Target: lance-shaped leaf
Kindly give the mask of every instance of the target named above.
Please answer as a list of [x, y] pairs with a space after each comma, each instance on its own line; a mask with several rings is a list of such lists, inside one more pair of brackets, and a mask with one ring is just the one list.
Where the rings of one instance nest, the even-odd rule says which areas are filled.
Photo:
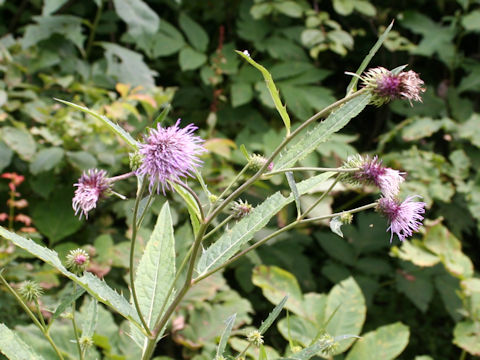
[[[360, 65], [356, 72], [357, 75], [361, 75], [361, 74], [366, 68], [370, 62], [373, 57], [386, 39], [388, 34], [393, 26], [394, 22], [393, 20], [371, 49]], [[359, 79], [357, 76], [353, 76], [347, 88], [347, 94], [354, 92]]]
[[301, 215], [301, 207], [300, 198], [294, 177], [293, 172], [286, 172], [285, 175], [290, 188], [292, 193], [293, 194], [297, 210], [297, 216], [300, 217]]
[[95, 112], [85, 107], [63, 100], [59, 99], [54, 99], [62, 103], [72, 107], [78, 110], [80, 110], [98, 119], [108, 126], [114, 133], [118, 135], [128, 144], [129, 144], [135, 151], [138, 147], [137, 141], [127, 132], [124, 129], [107, 118], [106, 116], [98, 114]]
[[[293, 194], [288, 197], [284, 197], [280, 192], [276, 192], [259, 205], [248, 215], [233, 226], [231, 230], [226, 231], [220, 238], [203, 253], [198, 262], [197, 269], [199, 276], [203, 275], [221, 265], [236, 253], [246, 243], [251, 240], [256, 232], [266, 226], [270, 219], [285, 206], [294, 200]], [[297, 184], [297, 190], [300, 195], [307, 193], [333, 175], [333, 172], [326, 172], [301, 182]]]
[[200, 226], [200, 222], [202, 219], [201, 212], [199, 206], [200, 206], [192, 195], [192, 194], [187, 191], [184, 187], [176, 183], [169, 182], [175, 190], [182, 198], [187, 206], [187, 209], [190, 215], [192, 226], [195, 235], [197, 233]]
[[13, 331], [3, 324], [0, 323], [0, 352], [4, 354], [8, 359], [13, 360], [43, 360], [44, 358], [38, 354], [31, 348]]
[[275, 161], [273, 171], [275, 171], [291, 167], [299, 160], [303, 159], [312, 152], [322, 143], [328, 140], [329, 137], [347, 125], [349, 121], [360, 113], [368, 104], [371, 98], [371, 94], [367, 92], [352, 99], [339, 108], [334, 111], [323, 121], [318, 124], [311, 130], [302, 137], [293, 145], [289, 147], [281, 153], [280, 157]]
[[266, 68], [254, 61], [247, 52], [236, 51], [236, 52], [262, 73], [268, 89], [276, 108], [280, 115], [284, 123], [287, 130], [287, 134], [291, 133], [290, 132], [291, 122], [285, 106], [283, 105], [279, 95], [279, 91], [276, 86], [271, 75]]
[[134, 309], [125, 298], [110, 287], [102, 280], [91, 273], [87, 272], [81, 277], [79, 277], [65, 268], [59, 258], [56, 252], [40, 245], [29, 239], [25, 238], [7, 230], [0, 226], [0, 236], [10, 241], [15, 245], [23, 249], [57, 269], [61, 273], [79, 285], [99, 301], [110, 307], [129, 320], [139, 328], [141, 328], [138, 317]]
[[217, 348], [216, 357], [218, 358], [222, 357], [224, 352], [234, 324], [236, 318], [236, 314], [231, 315], [226, 321], [226, 325], [224, 330], [221, 336], [219, 344]]
[[279, 315], [283, 308], [288, 298], [288, 295], [282, 299], [268, 316], [266, 320], [262, 322], [262, 323], [259, 329], [260, 334], [264, 334], [273, 323]]
[[[312, 357], [325, 350], [333, 344], [329, 341], [320, 340], [312, 345], [292, 355], [287, 358], [282, 358], [278, 360], [307, 360], [312, 358]], [[335, 343], [346, 339], [357, 338], [359, 336], [351, 335], [342, 335], [334, 338], [333, 341]]]
[[50, 323], [52, 322], [60, 316], [66, 309], [71, 307], [72, 303], [78, 299], [85, 291], [83, 288], [82, 289], [78, 289], [74, 292], [65, 293], [60, 300], [60, 303], [55, 310], [55, 311], [51, 318]]
[[[175, 274], [175, 249], [173, 228], [170, 209], [167, 201], [163, 206], [157, 219], [156, 225], [147, 244], [143, 255], [138, 266], [135, 281], [135, 285], [140, 309], [149, 328], [153, 328], [159, 316], [162, 306], [165, 301], [170, 302], [167, 298], [168, 292], [174, 280]], [[135, 328], [132, 334], [136, 342], [143, 347], [146, 346], [148, 339]]]
[[98, 313], [97, 309], [98, 307], [98, 303], [96, 299], [90, 299], [86, 313], [87, 319], [86, 317], [83, 321], [82, 328], [82, 337], [91, 338], [89, 339], [93, 338], [94, 333], [97, 325], [98, 319]]

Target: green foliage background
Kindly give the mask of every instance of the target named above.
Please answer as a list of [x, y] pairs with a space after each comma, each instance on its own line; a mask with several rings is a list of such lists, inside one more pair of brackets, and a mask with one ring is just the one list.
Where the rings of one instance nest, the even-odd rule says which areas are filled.
[[[392, 68], [405, 64], [422, 75], [427, 87], [423, 103], [412, 106], [402, 101], [377, 109], [370, 107], [301, 164], [307, 166], [337, 166], [355, 152], [378, 154], [387, 165], [409, 173], [401, 196], [420, 194], [428, 205], [426, 228], [409, 243], [389, 245], [384, 221], [371, 212], [359, 215], [352, 226], [343, 228], [344, 240], [323, 227], [308, 227], [286, 233], [202, 284], [181, 305], [175, 321], [178, 327], [159, 349], [157, 354], [175, 359], [211, 359], [227, 318], [237, 312], [231, 349], [243, 349], [241, 326], [258, 325], [289, 288], [290, 298], [286, 306], [290, 313], [265, 334], [269, 359], [288, 353], [289, 345], [307, 347], [335, 307], [339, 291], [353, 303], [338, 311], [350, 318], [348, 310], [359, 317], [350, 327], [365, 338], [339, 359], [393, 358], [410, 359], [465, 359], [480, 355], [480, 287], [478, 278], [480, 226], [480, 116], [478, 105], [480, 86], [480, 2], [472, 0], [400, 1], [394, 3], [364, 0], [305, 1], [273, 0], [170, 1], [166, 0], [55, 0], [1, 1], [0, 10], [0, 171], [23, 174], [27, 179], [18, 190], [29, 206], [21, 211], [33, 218], [34, 240], [56, 250], [62, 260], [69, 250], [82, 245], [94, 256], [91, 271], [105, 278], [111, 286], [128, 294], [126, 275], [132, 200], [106, 199], [87, 222], [76, 220], [71, 209], [72, 186], [85, 168], [102, 167], [114, 176], [128, 170], [127, 146], [95, 119], [53, 101], [54, 97], [85, 105], [119, 123], [137, 139], [164, 109], [169, 109], [166, 125], [181, 117], [184, 124], [195, 123], [210, 152], [201, 171], [213, 193], [224, 186], [245, 161], [239, 147], [242, 143], [249, 151], [268, 155], [280, 141], [283, 126], [260, 73], [241, 59], [233, 50], [248, 50], [254, 59], [270, 70], [295, 126], [345, 93], [350, 77], [343, 72], [354, 72], [390, 21], [395, 20], [394, 28], [370, 65]], [[47, 308], [54, 308], [65, 289], [65, 281], [53, 268], [33, 260], [21, 251], [0, 255], [9, 282], [34, 278], [49, 290], [43, 300]], [[124, 334], [125, 324], [117, 317], [99, 306], [93, 358], [101, 353], [106, 359], [136, 358], [138, 350]], [[192, 240], [189, 218], [179, 196], [169, 194], [178, 258], [186, 252]], [[346, 187], [327, 198], [318, 214], [358, 206], [376, 197], [372, 190]], [[0, 320], [25, 338], [41, 340], [15, 303], [1, 291]], [[267, 194], [287, 186], [280, 176], [249, 190], [248, 200], [256, 204]], [[140, 232], [141, 246], [148, 238], [165, 200], [157, 199]], [[8, 181], [0, 180], [0, 212], [7, 212]], [[266, 232], [295, 214], [293, 208], [279, 213]], [[134, 180], [120, 184], [118, 191], [133, 198], [135, 189]], [[332, 331], [343, 324], [334, 316], [326, 329]], [[68, 326], [55, 330], [67, 339]], [[384, 349], [377, 343], [385, 338], [390, 346]], [[301, 199], [313, 202], [319, 193]], [[343, 342], [346, 351], [353, 339]]]

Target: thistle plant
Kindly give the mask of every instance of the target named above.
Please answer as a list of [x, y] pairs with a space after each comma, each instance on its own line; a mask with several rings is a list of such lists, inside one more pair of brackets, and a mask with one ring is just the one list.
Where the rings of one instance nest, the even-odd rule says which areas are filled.
[[[141, 350], [142, 360], [152, 359], [157, 345], [168, 331], [168, 327], [179, 306], [194, 285], [218, 272], [271, 239], [299, 225], [311, 224], [338, 217], [342, 223], [351, 223], [353, 214], [373, 208], [387, 217], [392, 241], [395, 234], [403, 242], [420, 229], [426, 204], [414, 199], [419, 195], [412, 195], [402, 202], [399, 198], [400, 189], [406, 174], [398, 170], [385, 167], [377, 156], [354, 156], [337, 168], [309, 167], [295, 167], [296, 163], [312, 152], [333, 133], [338, 131], [370, 104], [379, 106], [393, 99], [420, 101], [424, 83], [414, 71], [390, 71], [383, 68], [370, 69], [364, 75], [356, 74], [363, 82], [362, 89], [349, 91], [347, 95], [301, 123], [292, 131], [290, 118], [269, 72], [245, 51], [236, 53], [260, 71], [266, 80], [268, 90], [285, 126], [285, 135], [272, 153], [264, 156], [246, 152], [246, 164], [219, 194], [212, 193], [201, 174], [202, 157], [208, 155], [195, 125], [177, 121], [171, 127], [160, 124], [147, 130], [143, 137], [137, 140], [116, 124], [84, 107], [62, 101], [107, 123], [131, 148], [130, 163], [132, 167], [127, 173], [109, 178], [105, 170], [93, 169], [85, 171], [76, 184], [72, 206], [78, 216], [87, 218], [102, 200], [114, 193], [113, 187], [116, 182], [135, 176], [138, 184], [133, 211], [130, 245], [129, 294], [130, 302], [86, 270], [89, 258], [87, 253], [80, 249], [72, 251], [63, 266], [57, 256], [39, 246], [2, 228], [0, 235], [52, 265], [73, 281], [75, 292], [79, 285], [98, 300], [117, 311], [130, 322], [130, 336]], [[194, 237], [193, 243], [176, 270], [175, 242], [168, 200], [164, 203], [151, 237], [137, 266], [134, 261], [137, 236], [145, 215], [155, 197], [167, 197], [170, 192], [179, 193], [189, 211]], [[375, 185], [381, 193], [378, 200], [366, 205], [337, 213], [314, 217], [310, 214], [340, 181], [362, 185]], [[278, 191], [254, 207], [240, 198], [247, 190], [259, 181], [266, 181], [274, 175], [286, 176], [290, 190], [287, 196]], [[308, 359], [320, 352], [334, 354], [340, 341], [357, 336], [345, 334], [324, 334], [318, 341], [296, 352], [295, 359]], [[297, 216], [284, 226], [253, 242], [253, 237], [281, 210], [292, 203], [296, 204]], [[247, 334], [248, 346], [253, 345], [264, 351], [264, 333], [277, 317], [287, 300], [285, 298], [272, 312], [259, 329]], [[309, 208], [303, 208], [299, 200], [313, 188], [328, 180], [333, 180], [331, 186]], [[78, 331], [73, 317], [72, 321], [80, 359], [90, 345], [89, 335]], [[235, 317], [227, 325], [216, 354], [217, 359], [224, 358], [224, 350], [234, 323]], [[314, 175], [297, 183], [293, 174], [303, 174], [307, 171], [313, 171]], [[192, 178], [198, 181], [199, 186], [187, 184]], [[245, 355], [247, 348], [236, 356], [237, 360]], [[211, 237], [210, 246], [205, 248], [205, 240]], [[75, 314], [75, 299], [71, 305]]]

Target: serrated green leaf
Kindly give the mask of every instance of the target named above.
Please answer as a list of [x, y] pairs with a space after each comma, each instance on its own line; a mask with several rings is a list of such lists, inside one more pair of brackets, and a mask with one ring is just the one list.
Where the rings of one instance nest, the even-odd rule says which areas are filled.
[[38, 152], [35, 156], [29, 167], [31, 173], [36, 175], [42, 172], [46, 172], [53, 169], [62, 159], [64, 155], [64, 150], [60, 148], [56, 147], [52, 147], [50, 148], [44, 149]]
[[[167, 299], [168, 291], [174, 281], [175, 275], [175, 245], [172, 221], [168, 202], [166, 202], [162, 208], [151, 236], [147, 244], [143, 255], [138, 266], [135, 281], [137, 296], [141, 312], [149, 328], [153, 328], [160, 314], [163, 303], [167, 300], [167, 306], [171, 298]], [[132, 327], [134, 339], [144, 348], [147, 344], [148, 338]]]
[[99, 301], [112, 308], [139, 328], [141, 328], [138, 317], [134, 309], [125, 298], [110, 287], [105, 282], [89, 272], [85, 272], [83, 276], [79, 277], [66, 269], [59, 258], [56, 252], [40, 245], [29, 239], [25, 238], [7, 230], [0, 226], [0, 236], [10, 241], [15, 245], [23, 249], [52, 266], [65, 276], [79, 285]]
[[[283, 196], [280, 192], [276, 192], [253, 210], [250, 214], [245, 217], [233, 226], [232, 229], [224, 233], [216, 242], [203, 252], [197, 264], [197, 271], [200, 276], [215, 268], [225, 262], [232, 256], [246, 243], [253, 238], [253, 235], [267, 224], [272, 217], [285, 206], [294, 200], [292, 194], [287, 198]], [[296, 186], [300, 194], [304, 194], [310, 191], [316, 186], [331, 177], [334, 173], [327, 172], [301, 182]]]
[[[361, 75], [361, 74], [366, 68], [387, 37], [393, 26], [394, 22], [393, 20], [385, 30], [371, 49], [360, 65], [356, 72], [357, 75]], [[347, 94], [354, 92], [359, 79], [357, 76], [353, 76], [347, 88]]]
[[75, 293], [71, 292], [65, 293], [64, 294], [60, 300], [60, 303], [55, 310], [50, 321], [52, 322], [53, 321], [59, 317], [65, 310], [71, 306], [73, 302], [77, 300], [80, 296], [84, 294], [85, 291], [82, 287], [81, 289], [77, 289]]
[[280, 97], [279, 92], [275, 84], [271, 75], [266, 68], [254, 61], [249, 55], [245, 53], [240, 51], [236, 51], [236, 53], [243, 57], [248, 62], [262, 73], [267, 87], [274, 104], [282, 119], [286, 128], [288, 135], [290, 131], [291, 122], [285, 106], [282, 103]]
[[216, 354], [217, 358], [224, 355], [223, 354], [224, 352], [229, 338], [236, 318], [236, 314], [232, 314], [226, 321], [226, 325], [224, 330], [222, 333], [219, 344], [217, 348], [217, 350]]
[[310, 131], [302, 137], [293, 145], [284, 150], [281, 155], [275, 163], [273, 171], [275, 171], [293, 166], [296, 161], [303, 159], [317, 148], [321, 143], [326, 141], [331, 135], [344, 127], [350, 120], [356, 116], [367, 106], [371, 98], [371, 93], [365, 93], [354, 98], [332, 113], [323, 121], [318, 124]]
[[4, 354], [8, 359], [13, 360], [41, 360], [44, 358], [39, 355], [22, 340], [11, 330], [6, 326], [0, 322], [0, 352]]
[[104, 115], [100, 115], [93, 111], [85, 107], [64, 100], [58, 99], [54, 99], [64, 104], [72, 107], [78, 110], [80, 110], [96, 118], [101, 121], [111, 129], [114, 133], [118, 135], [128, 144], [136, 151], [138, 147], [137, 141], [133, 139], [133, 137], [117, 124], [114, 123], [105, 116]]
[[259, 332], [263, 335], [269, 328], [277, 318], [282, 310], [288, 298], [288, 294], [279, 302], [268, 316], [262, 323], [259, 329]]
[[396, 323], [380, 327], [375, 330], [363, 335], [361, 341], [357, 341], [348, 354], [345, 360], [381, 359], [386, 360], [396, 359], [399, 354], [404, 350], [408, 343], [409, 335], [409, 328], [401, 323]]

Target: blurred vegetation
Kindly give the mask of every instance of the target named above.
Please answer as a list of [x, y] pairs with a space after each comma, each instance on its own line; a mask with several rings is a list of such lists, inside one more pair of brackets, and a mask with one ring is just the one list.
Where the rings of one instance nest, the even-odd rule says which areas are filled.
[[[385, 164], [409, 173], [401, 197], [419, 193], [428, 204], [426, 230], [407, 243], [389, 245], [384, 221], [372, 213], [359, 215], [351, 226], [344, 228], [344, 240], [325, 228], [308, 227], [286, 233], [205, 282], [182, 303], [174, 322], [173, 335], [165, 339], [157, 354], [174, 359], [211, 360], [226, 318], [236, 311], [237, 317], [231, 349], [244, 349], [243, 330], [235, 332], [240, 325], [260, 324], [288, 286], [298, 304], [265, 335], [270, 360], [293, 346], [308, 346], [324, 322], [322, 312], [338, 303], [338, 297], [351, 301], [341, 310], [345, 316], [355, 315], [350, 328], [365, 337], [344, 358], [341, 354], [334, 359], [398, 358], [405, 359], [468, 359], [480, 355], [480, 281], [477, 270], [480, 265], [480, 108], [480, 0], [427, 0], [388, 2], [364, 0], [303, 1], [265, 0], [182, 1], [178, 0], [1, 0], [0, 15], [0, 172], [15, 172], [26, 177], [17, 190], [19, 198], [28, 200], [13, 209], [33, 219], [28, 236], [58, 252], [62, 260], [69, 250], [82, 246], [94, 258], [89, 269], [120, 291], [127, 294], [128, 242], [133, 201], [111, 198], [103, 201], [88, 222], [75, 219], [71, 205], [73, 185], [85, 168], [100, 167], [115, 175], [128, 171], [127, 147], [100, 122], [53, 100], [59, 98], [85, 105], [112, 119], [138, 138], [163, 110], [168, 109], [167, 125], [179, 118], [197, 125], [209, 151], [201, 171], [212, 192], [216, 194], [245, 162], [239, 146], [243, 143], [250, 153], [269, 154], [281, 139], [282, 125], [260, 74], [233, 52], [247, 49], [253, 58], [270, 70], [295, 126], [344, 94], [351, 77], [343, 72], [354, 72], [384, 29], [394, 19], [394, 28], [370, 65], [392, 68], [405, 64], [422, 75], [427, 87], [422, 105], [395, 102], [379, 109], [369, 108], [303, 162], [304, 166], [337, 166], [355, 152], [378, 154]], [[1, 241], [0, 263], [11, 283], [35, 278], [46, 290], [42, 306], [54, 310], [61, 294], [70, 290], [56, 271]], [[119, 318], [99, 306], [99, 324], [94, 337], [96, 350], [88, 353], [93, 359], [101, 353], [108, 359], [135, 359], [139, 351], [130, 341]], [[46, 359], [54, 356], [7, 292], [1, 291], [0, 320], [42, 350]], [[376, 195], [368, 189], [345, 187], [325, 199], [320, 214], [361, 205]], [[185, 254], [192, 239], [188, 216], [179, 196], [170, 194], [178, 255]], [[255, 204], [272, 191], [286, 187], [286, 181], [279, 176], [250, 189], [247, 200]], [[138, 240], [146, 242], [164, 200], [157, 199], [145, 221]], [[0, 180], [0, 213], [10, 212], [8, 178]], [[121, 184], [118, 190], [130, 198], [134, 197], [135, 180]], [[293, 210], [279, 213], [273, 226], [285, 224], [285, 217], [294, 216]], [[69, 339], [70, 326], [56, 328], [57, 336]], [[374, 342], [389, 338], [390, 348], [379, 349]], [[19, 233], [26, 223], [19, 220], [12, 225]], [[65, 339], [66, 351], [74, 346]]]

